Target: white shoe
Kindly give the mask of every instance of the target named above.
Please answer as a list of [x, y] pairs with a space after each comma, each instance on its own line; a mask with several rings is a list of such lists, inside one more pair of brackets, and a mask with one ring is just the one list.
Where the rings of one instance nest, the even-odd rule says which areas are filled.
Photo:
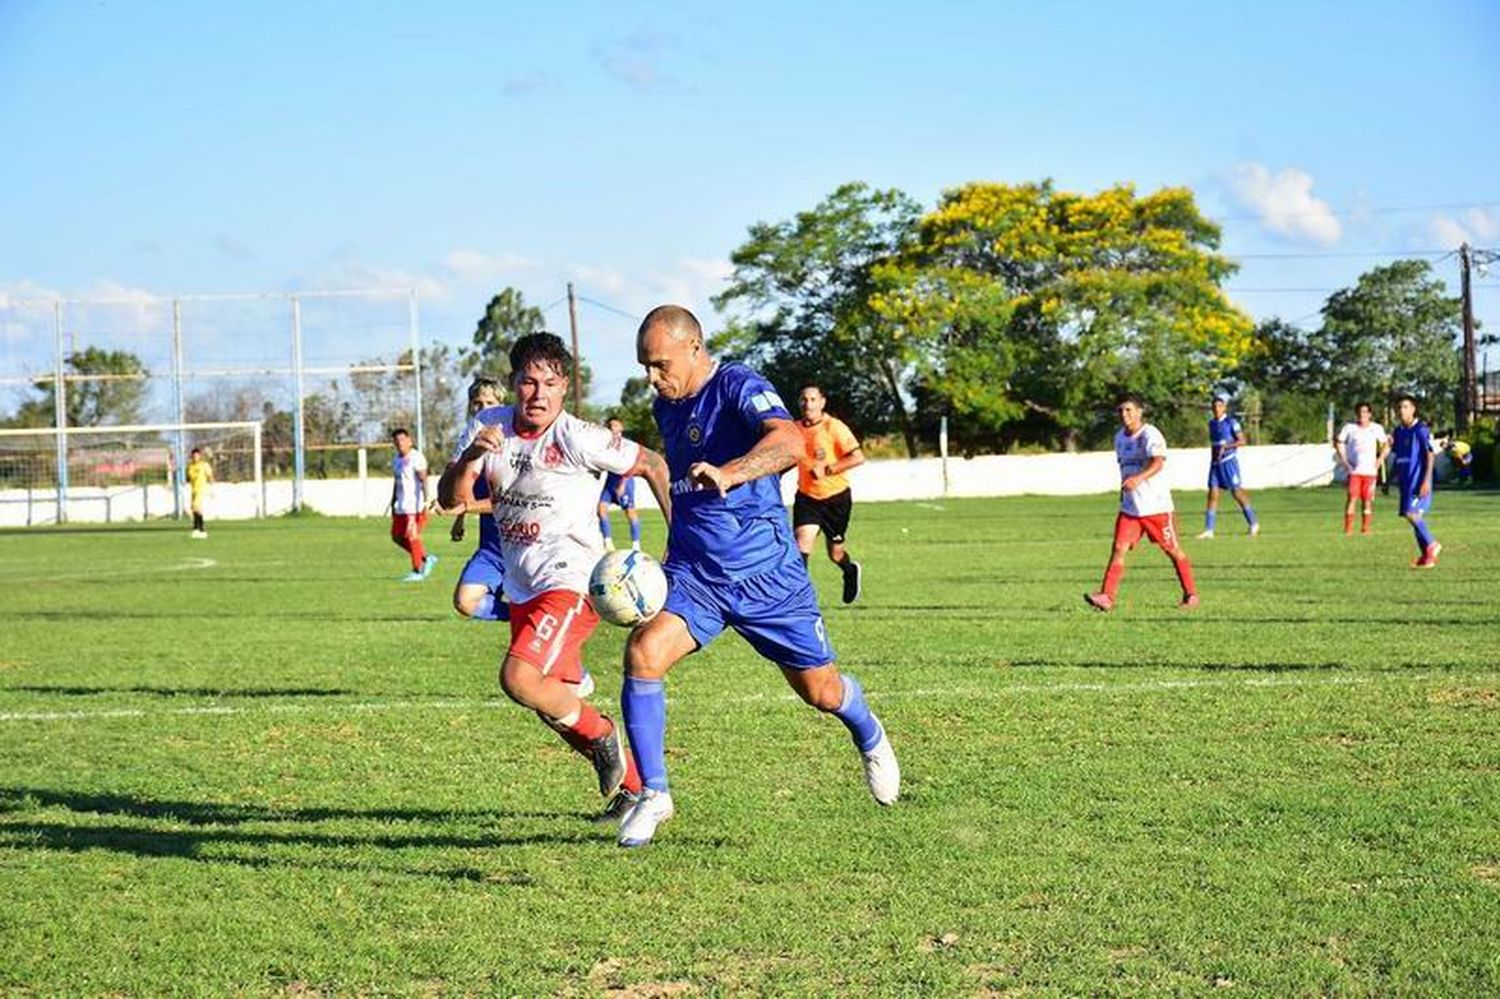
[[1260, 523], [1258, 521], [1255, 523], [1250, 525], [1249, 531], [1250, 537], [1258, 536], [1261, 529]]
[[658, 826], [674, 816], [674, 806], [670, 792], [645, 787], [640, 798], [626, 814], [622, 820], [618, 836], [618, 846], [626, 848], [640, 847], [650, 843]]
[[1213, 531], [1205, 530], [1195, 535], [1195, 539], [1201, 540], [1208, 539], [1212, 539], [1216, 536]]
[[886, 806], [893, 804], [899, 796], [900, 784], [900, 770], [898, 760], [882, 725], [880, 740], [871, 750], [862, 752], [866, 780], [872, 795], [879, 804]]
[[595, 691], [596, 685], [592, 676], [585, 667], [581, 680], [575, 684], [567, 684], [572, 687], [572, 691], [579, 699], [586, 699], [592, 695]]
[[206, 531], [198, 531], [196, 530], [191, 533], [191, 538], [199, 540], [207, 539], [208, 536]]

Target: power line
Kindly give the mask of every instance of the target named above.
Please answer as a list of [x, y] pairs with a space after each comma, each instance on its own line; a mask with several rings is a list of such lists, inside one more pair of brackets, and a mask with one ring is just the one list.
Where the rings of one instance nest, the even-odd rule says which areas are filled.
[[639, 322], [642, 317], [610, 305], [582, 295], [578, 295], [576, 299], [580, 302], [588, 304], [626, 319]]
[[1354, 258], [1407, 257], [1427, 257], [1440, 258], [1452, 255], [1456, 251], [1448, 250], [1393, 250], [1387, 251], [1335, 252], [1246, 253], [1242, 254], [1229, 253], [1225, 255], [1234, 260], [1265, 259], [1331, 259]]

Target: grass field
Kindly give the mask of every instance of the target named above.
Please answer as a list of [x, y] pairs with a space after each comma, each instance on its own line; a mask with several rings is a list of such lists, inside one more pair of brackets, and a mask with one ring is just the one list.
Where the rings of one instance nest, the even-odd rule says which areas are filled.
[[[382, 522], [309, 519], [214, 525], [206, 544], [165, 526], [0, 534], [0, 990], [39, 994], [284, 992], [676, 995], [687, 993], [1081, 994], [1187, 993], [1496, 995], [1500, 979], [1500, 493], [1440, 493], [1432, 522], [1446, 549], [1436, 572], [1410, 572], [1411, 535], [1383, 499], [1373, 538], [1337, 536], [1340, 496], [1321, 490], [1257, 494], [1266, 533], [1249, 540], [1236, 513], [1222, 515], [1219, 540], [1189, 543], [1205, 603], [1182, 614], [1169, 564], [1154, 549], [1135, 552], [1116, 615], [1093, 614], [1079, 597], [1098, 583], [1114, 511], [1110, 496], [858, 506], [850, 544], [867, 565], [865, 600], [840, 607], [831, 566], [814, 563], [841, 664], [862, 679], [903, 760], [904, 798], [886, 811], [871, 802], [844, 729], [792, 700], [777, 674], [731, 636], [683, 663], [670, 681], [669, 756], [679, 815], [645, 851], [617, 850], [612, 828], [590, 825], [593, 775], [525, 711], [497, 699], [494, 675], [503, 629], [456, 619], [447, 601], [466, 550], [431, 530], [443, 562], [427, 585], [395, 583], [404, 565]], [[613, 711], [623, 632], [608, 629], [590, 642], [588, 660]], [[1201, 494], [1182, 494], [1183, 526], [1196, 531]]]

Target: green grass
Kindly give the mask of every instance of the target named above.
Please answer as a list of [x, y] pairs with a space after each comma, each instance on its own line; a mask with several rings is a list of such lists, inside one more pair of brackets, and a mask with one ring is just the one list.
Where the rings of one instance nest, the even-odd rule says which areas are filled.
[[[681, 665], [670, 680], [669, 756], [679, 813], [646, 851], [617, 850], [610, 829], [590, 825], [592, 774], [528, 713], [496, 698], [494, 673], [505, 630], [454, 618], [447, 590], [467, 551], [430, 531], [443, 564], [422, 587], [393, 582], [405, 567], [382, 522], [317, 519], [214, 526], [207, 544], [167, 527], [0, 533], [0, 989], [40, 994], [286, 992], [578, 994], [775, 993], [1135, 994], [1204, 992], [1476, 995], [1500, 992], [1500, 532], [1500, 494], [1442, 492], [1432, 522], [1447, 548], [1436, 572], [1410, 572], [1411, 536], [1383, 499], [1375, 537], [1338, 537], [1340, 496], [1324, 490], [1257, 494], [1266, 534], [1252, 541], [1235, 513], [1222, 514], [1219, 540], [1190, 543], [1205, 603], [1183, 615], [1169, 565], [1154, 548], [1135, 552], [1115, 616], [1090, 613], [1079, 597], [1098, 583], [1114, 513], [1110, 497], [859, 505], [850, 544], [867, 565], [865, 601], [843, 608], [827, 561], [813, 563], [842, 665], [862, 679], [903, 760], [904, 799], [888, 811], [871, 803], [843, 728], [792, 700], [777, 673], [731, 635]], [[602, 629], [587, 652], [613, 711], [623, 632]], [[1197, 530], [1199, 494], [1184, 494], [1183, 529]]]

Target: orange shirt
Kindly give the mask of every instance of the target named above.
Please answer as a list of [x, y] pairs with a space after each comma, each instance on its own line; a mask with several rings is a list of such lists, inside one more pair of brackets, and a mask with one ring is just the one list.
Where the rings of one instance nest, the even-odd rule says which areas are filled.
[[842, 474], [814, 479], [809, 470], [815, 465], [821, 468], [833, 465], [860, 447], [859, 442], [847, 425], [837, 418], [825, 414], [818, 424], [810, 426], [799, 420], [797, 424], [804, 437], [804, 453], [798, 462], [798, 491], [814, 499], [826, 499], [849, 489], [847, 476]]

